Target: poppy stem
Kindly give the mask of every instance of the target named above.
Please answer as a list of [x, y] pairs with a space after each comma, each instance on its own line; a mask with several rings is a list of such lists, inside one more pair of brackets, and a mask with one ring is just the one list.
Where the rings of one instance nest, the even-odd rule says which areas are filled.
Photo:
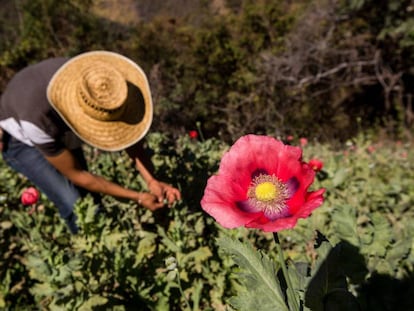
[[274, 240], [276, 245], [276, 249], [279, 257], [280, 264], [282, 269], [283, 275], [285, 279], [287, 287], [287, 293], [289, 298], [290, 295], [290, 299], [288, 299], [288, 302], [291, 302], [292, 306], [289, 306], [289, 308], [293, 308], [294, 311], [299, 311], [300, 309], [294, 289], [288, 271], [285, 261], [282, 248], [279, 239], [277, 232], [274, 232], [273, 235]]
[[198, 122], [196, 122], [196, 126], [199, 134], [200, 135], [200, 139], [203, 143], [205, 140], [201, 127], [201, 124], [198, 120]]
[[183, 298], [188, 309], [189, 310], [191, 310], [191, 307], [189, 302], [182, 288], [180, 277], [178, 269], [177, 268], [176, 274], [177, 272], [177, 280], [178, 286], [181, 296], [182, 294], [182, 298]]

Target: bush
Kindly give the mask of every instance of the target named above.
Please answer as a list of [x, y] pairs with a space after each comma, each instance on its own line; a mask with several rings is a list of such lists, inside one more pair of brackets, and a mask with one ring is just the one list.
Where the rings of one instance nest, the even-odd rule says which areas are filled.
[[194, 128], [199, 121], [206, 137], [216, 137], [229, 142], [246, 133], [260, 133], [283, 136], [291, 134], [304, 135], [326, 141], [337, 139], [344, 141], [358, 134], [360, 128], [377, 130], [385, 127], [389, 134], [402, 138], [413, 125], [413, 114], [411, 105], [413, 76], [412, 29], [409, 0], [375, 3], [371, 1], [332, 2], [302, 1], [291, 3], [287, 1], [232, 1], [217, 14], [203, 2], [188, 4], [187, 9], [193, 8], [195, 17], [190, 14], [185, 16], [171, 10], [171, 15], [166, 14], [159, 3], [153, 4], [152, 9], [159, 5], [162, 15], [153, 14], [138, 21], [113, 20], [96, 14], [96, 8], [91, 1], [23, 0], [16, 7], [5, 2], [1, 20], [3, 40], [0, 44], [0, 86], [3, 90], [7, 81], [18, 70], [29, 64], [48, 57], [59, 56], [72, 56], [89, 50], [106, 49], [127, 55], [143, 67], [150, 79], [157, 117], [154, 121], [154, 129], [178, 136]]

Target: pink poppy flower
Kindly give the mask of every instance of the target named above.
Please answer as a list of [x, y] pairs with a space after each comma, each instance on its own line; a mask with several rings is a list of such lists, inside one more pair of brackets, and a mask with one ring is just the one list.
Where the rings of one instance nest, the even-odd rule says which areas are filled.
[[298, 147], [286, 145], [280, 141], [268, 136], [246, 135], [239, 139], [222, 158], [219, 169], [218, 174], [209, 178], [201, 203], [202, 208], [214, 218], [225, 228], [234, 228], [242, 226], [261, 229], [268, 232], [275, 232], [285, 229], [294, 228], [299, 218], [307, 218], [311, 212], [323, 203], [324, 188], [313, 192], [307, 192], [314, 179], [315, 173], [310, 166], [302, 161], [302, 150]]
[[39, 197], [39, 193], [34, 187], [30, 187], [26, 189], [25, 189], [22, 194], [21, 197], [21, 201], [23, 205], [30, 205], [34, 204], [38, 201]]
[[198, 132], [195, 130], [191, 130], [190, 132], [189, 130], [189, 134], [188, 132], [190, 138], [193, 139], [197, 139], [198, 137]]
[[318, 159], [314, 158], [315, 159], [311, 159], [308, 164], [309, 164], [310, 167], [316, 172], [321, 171], [323, 167], [323, 162]]

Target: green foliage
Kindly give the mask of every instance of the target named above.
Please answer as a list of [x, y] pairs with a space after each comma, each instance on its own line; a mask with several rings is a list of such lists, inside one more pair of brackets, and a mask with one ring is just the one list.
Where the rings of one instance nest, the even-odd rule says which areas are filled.
[[412, 47], [414, 43], [413, 30], [413, 17], [409, 14], [412, 10], [412, 2], [408, 0], [399, 1], [401, 0], [381, 1], [380, 3], [370, 0], [354, 0], [349, 3], [348, 8], [364, 16], [369, 17], [370, 25], [380, 41], [387, 40], [395, 40], [395, 43], [402, 48]]
[[[204, 239], [210, 235], [215, 236], [218, 229], [212, 221], [203, 216], [198, 204], [202, 194], [203, 181], [187, 178], [184, 183], [184, 176], [190, 176], [190, 172], [194, 172], [193, 178], [201, 178], [215, 171], [225, 145], [215, 140], [200, 142], [183, 136], [174, 145], [162, 134], [149, 135], [149, 143], [158, 153], [154, 158], [157, 170], [162, 170], [163, 177], [175, 183], [182, 182], [184, 191], [189, 195], [173, 209], [152, 213], [133, 204], [105, 197], [97, 215], [97, 204], [89, 196], [79, 202], [76, 208], [81, 234], [70, 237], [64, 224], [58, 217], [55, 209], [48, 201], [45, 206], [31, 215], [18, 202], [20, 190], [29, 183], [5, 167], [1, 170], [3, 178], [1, 195], [7, 205], [1, 208], [2, 218], [0, 229], [2, 277], [0, 301], [2, 306], [9, 305], [23, 309], [28, 305], [36, 306], [40, 309], [57, 310], [65, 309], [78, 310], [104, 309], [115, 310], [128, 310], [138, 304], [149, 310], [182, 310], [187, 300], [193, 310], [213, 310], [224, 307], [223, 299], [232, 292], [228, 275], [230, 270], [224, 268], [212, 239]], [[144, 190], [140, 179], [133, 170], [127, 156], [122, 153], [100, 153], [87, 148], [87, 152], [91, 170], [132, 188]], [[166, 258], [176, 257], [178, 272], [173, 278], [165, 264]], [[178, 281], [183, 293], [182, 297], [178, 291]]]
[[[64, 48], [74, 42], [67, 34], [75, 32], [77, 28], [85, 25], [89, 21], [84, 21], [78, 24], [85, 16], [82, 11], [86, 11], [91, 2], [89, 1], [67, 0], [63, 1], [47, 0], [36, 0], [34, 1], [27, 1], [17, 2], [16, 6], [11, 8], [19, 18], [14, 20], [15, 27], [21, 31], [17, 33], [10, 31], [13, 34], [6, 36], [7, 40], [3, 41], [1, 48], [2, 52], [0, 60], [0, 65], [5, 66], [13, 66], [22, 67], [36, 60], [41, 60], [51, 55], [65, 54], [70, 53], [71, 49]], [[67, 18], [69, 23], [64, 22]]]
[[[314, 249], [317, 255], [317, 259], [313, 265], [304, 262], [290, 263], [287, 270], [294, 292], [299, 294], [300, 309], [318, 311], [334, 309], [339, 310], [358, 310], [358, 303], [355, 297], [348, 289], [347, 277], [351, 277], [351, 269], [347, 269], [350, 265], [344, 257], [354, 255], [352, 262], [358, 264], [358, 256], [361, 257], [355, 248], [350, 247], [350, 245], [341, 243], [333, 247], [319, 232]], [[254, 249], [247, 240], [244, 244], [238, 240], [224, 236], [219, 239], [218, 244], [221, 250], [230, 254], [241, 270], [237, 274], [244, 288], [239, 290], [238, 295], [230, 299], [230, 303], [238, 310], [251, 310], [260, 306], [260, 310], [295, 310], [291, 305], [289, 293], [285, 279], [281, 277], [281, 266], [286, 262], [274, 261], [262, 251]]]
[[[201, 211], [199, 204], [207, 178], [217, 171], [219, 160], [228, 146], [218, 140], [212, 139], [201, 141], [182, 136], [176, 139], [162, 133], [153, 133], [148, 136], [147, 145], [151, 151], [157, 177], [180, 186], [184, 199], [173, 208], [152, 213], [133, 204], [106, 197], [101, 201], [103, 209], [96, 215], [97, 205], [90, 196], [76, 204], [81, 232], [78, 236], [70, 236], [53, 205], [43, 195], [32, 215], [19, 201], [21, 190], [31, 184], [0, 162], [0, 216], [0, 305], [4, 308], [25, 310], [29, 306], [52, 310], [68, 309], [79, 310], [98, 309], [125, 310], [138, 304], [150, 310], [226, 310], [231, 306], [241, 309], [260, 298], [281, 296], [275, 300], [278, 306], [286, 296], [286, 284], [280, 274], [280, 265], [271, 235], [253, 230], [237, 229], [224, 231], [208, 216]], [[396, 299], [396, 293], [388, 289], [394, 281], [410, 285], [414, 264], [412, 212], [411, 208], [414, 198], [411, 144], [385, 142], [376, 144], [361, 135], [343, 147], [332, 149], [326, 145], [310, 143], [304, 147], [304, 159], [319, 158], [324, 162], [324, 170], [318, 173], [315, 188], [323, 187], [327, 189], [325, 203], [306, 220], [301, 220], [294, 229], [280, 232], [279, 236], [287, 259], [289, 275], [304, 309], [318, 310], [330, 303], [350, 309], [357, 303], [364, 310], [370, 310], [373, 301]], [[132, 188], [145, 190], [141, 178], [135, 173], [125, 153], [104, 153], [86, 148], [91, 170]], [[409, 305], [408, 297], [401, 292], [398, 300]], [[252, 284], [261, 295], [254, 295]], [[321, 231], [326, 237], [314, 234]], [[241, 240], [255, 247], [241, 244]], [[271, 298], [268, 305], [276, 303]]]
[[[348, 156], [343, 158], [347, 172], [341, 183], [325, 183], [326, 188], [331, 190], [333, 185], [337, 187], [334, 193], [329, 190], [328, 195], [328, 200], [335, 204], [332, 215], [333, 228], [338, 238], [345, 240], [360, 249], [362, 254], [368, 259], [367, 266], [370, 271], [379, 271], [401, 277], [405, 274], [406, 267], [396, 268], [399, 262], [410, 254], [412, 245], [412, 226], [408, 224], [409, 212], [406, 207], [411, 205], [414, 193], [414, 189], [409, 180], [411, 173], [407, 171], [405, 153], [397, 147], [384, 149], [382, 144], [369, 146], [368, 142], [360, 141], [351, 147], [357, 147]], [[337, 175], [339, 171], [335, 173], [333, 181]], [[354, 157], [359, 157], [357, 161]]]

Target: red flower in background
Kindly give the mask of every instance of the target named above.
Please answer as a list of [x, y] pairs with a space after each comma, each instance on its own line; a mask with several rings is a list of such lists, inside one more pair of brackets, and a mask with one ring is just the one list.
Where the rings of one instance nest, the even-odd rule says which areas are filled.
[[306, 138], [303, 137], [299, 139], [300, 145], [303, 147], [307, 145], [308, 143], [308, 142], [307, 138]]
[[294, 227], [299, 219], [308, 217], [312, 211], [323, 203], [324, 188], [313, 192], [307, 192], [314, 179], [315, 173], [310, 166], [302, 161], [302, 150], [298, 147], [285, 145], [280, 141], [268, 136], [247, 135], [240, 138], [222, 158], [219, 169], [218, 174], [209, 178], [201, 203], [202, 208], [213, 217], [224, 227], [233, 228], [242, 226], [261, 229], [270, 232], [274, 232]]
[[195, 130], [191, 130], [190, 132], [189, 130], [189, 134], [188, 132], [190, 138], [193, 139], [197, 139], [198, 137], [198, 132]]
[[290, 142], [294, 140], [294, 136], [292, 135], [288, 135], [286, 138], [287, 141]]
[[308, 164], [309, 164], [309, 165], [313, 170], [317, 172], [322, 170], [323, 166], [323, 162], [318, 159], [314, 158], [310, 160]]
[[38, 201], [39, 197], [39, 193], [34, 187], [30, 187], [26, 189], [25, 189], [22, 194], [21, 197], [21, 201], [23, 205], [30, 205], [34, 204]]
[[408, 156], [408, 152], [407, 151], [403, 151], [403, 153], [402, 151], [400, 155], [401, 157], [402, 158], [406, 159]]

